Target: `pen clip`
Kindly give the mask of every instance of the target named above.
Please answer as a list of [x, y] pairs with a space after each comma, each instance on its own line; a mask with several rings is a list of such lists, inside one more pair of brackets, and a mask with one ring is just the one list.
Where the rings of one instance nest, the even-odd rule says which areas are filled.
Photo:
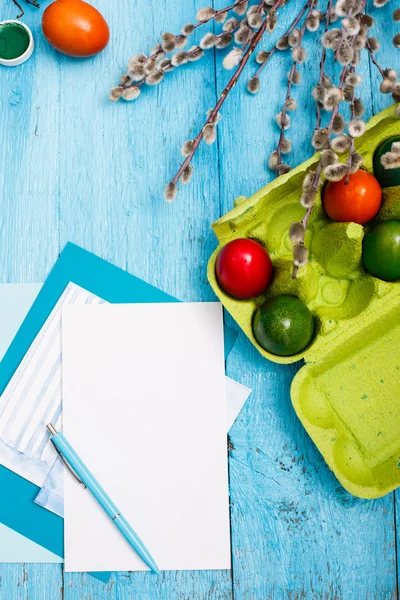
[[[84, 489], [86, 486], [73, 469], [55, 445], [53, 443], [53, 446], [58, 455], [60, 459], [67, 469], [79, 483], [83, 485]], [[48, 424], [47, 427], [51, 435], [52, 436], [56, 435], [57, 431], [56, 430], [52, 424]]]
[[57, 448], [55, 448], [56, 451], [60, 459], [67, 469], [77, 481], [79, 483], [85, 488], [86, 488], [86, 486], [73, 469], [62, 454], [61, 454]]

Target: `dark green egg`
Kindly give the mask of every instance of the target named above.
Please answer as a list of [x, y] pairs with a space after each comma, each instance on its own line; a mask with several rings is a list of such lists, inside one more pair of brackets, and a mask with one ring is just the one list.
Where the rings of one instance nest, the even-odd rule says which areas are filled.
[[313, 337], [315, 329], [315, 321], [313, 315], [304, 302], [295, 296], [287, 295], [282, 295], [269, 299], [255, 311], [253, 322], [253, 331], [256, 339], [261, 346], [270, 353], [281, 356], [291, 356], [300, 353], [309, 345]]
[[365, 269], [377, 278], [387, 281], [394, 281], [400, 278], [400, 221], [393, 220], [389, 220], [374, 226], [365, 236], [363, 242], [362, 258]]
[[391, 151], [392, 143], [400, 141], [400, 136], [395, 136], [382, 142], [375, 152], [373, 159], [373, 166], [374, 174], [382, 188], [398, 186], [400, 185], [400, 168], [392, 169], [385, 169], [380, 161], [383, 154]]

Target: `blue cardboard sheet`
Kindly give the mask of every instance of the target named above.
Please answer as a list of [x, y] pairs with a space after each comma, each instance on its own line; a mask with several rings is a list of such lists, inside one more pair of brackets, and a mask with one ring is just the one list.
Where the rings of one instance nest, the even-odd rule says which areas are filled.
[[[0, 364], [0, 393], [1, 395], [21, 361], [69, 282], [76, 284], [111, 303], [139, 303], [178, 302], [173, 297], [81, 248], [68, 242], [54, 266]], [[61, 557], [64, 553], [63, 542], [63, 519], [39, 506], [34, 501], [40, 490], [37, 486], [17, 475], [4, 467], [0, 466], [0, 522]], [[230, 328], [225, 328], [225, 356], [226, 358], [237, 337], [237, 333]], [[109, 579], [110, 573], [91, 573], [105, 582]]]

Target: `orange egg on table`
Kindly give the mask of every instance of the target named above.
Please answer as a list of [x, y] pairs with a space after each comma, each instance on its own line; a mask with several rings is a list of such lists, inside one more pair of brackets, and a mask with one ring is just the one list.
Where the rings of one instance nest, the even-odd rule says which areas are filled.
[[98, 10], [83, 0], [57, 0], [46, 8], [43, 14], [42, 21], [43, 32], [48, 42], [59, 51], [72, 57], [89, 57], [101, 52], [109, 42], [109, 29], [106, 21]]

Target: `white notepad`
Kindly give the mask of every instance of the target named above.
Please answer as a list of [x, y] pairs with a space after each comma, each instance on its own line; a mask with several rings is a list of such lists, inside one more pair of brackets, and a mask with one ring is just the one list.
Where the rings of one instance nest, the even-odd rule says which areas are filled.
[[[67, 306], [63, 308], [62, 340], [63, 348], [63, 389], [64, 433], [144, 542], [162, 570], [230, 569], [230, 541], [226, 433], [226, 396], [224, 366], [222, 308], [216, 303], [105, 305]], [[147, 569], [89, 493], [69, 475], [65, 473], [65, 571], [128, 570], [143, 570]]]

